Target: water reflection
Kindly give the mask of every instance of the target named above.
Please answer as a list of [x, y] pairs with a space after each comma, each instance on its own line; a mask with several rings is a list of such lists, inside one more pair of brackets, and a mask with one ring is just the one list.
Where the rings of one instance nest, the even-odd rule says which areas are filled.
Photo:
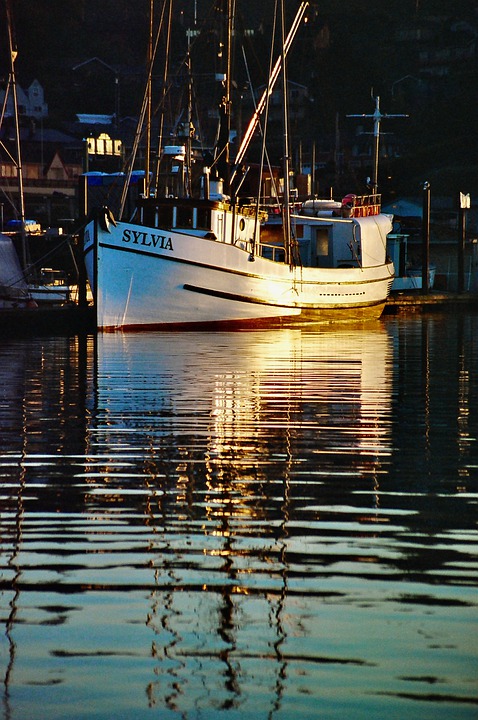
[[[105, 335], [98, 339], [98, 385], [91, 402], [92, 423], [89, 429], [89, 465], [84, 480], [91, 488], [86, 498], [94, 510], [100, 492], [103, 502], [135, 501], [150, 532], [148, 550], [155, 580], [147, 622], [154, 634], [152, 649], [158, 678], [148, 683], [148, 702], [184, 710], [185, 697], [222, 709], [241, 706], [241, 698], [253, 677], [258, 678], [278, 709], [288, 662], [284, 648], [291, 616], [283, 605], [289, 591], [289, 574], [296, 575], [308, 553], [313, 562], [312, 533], [306, 524], [316, 522], [323, 487], [338, 478], [366, 478], [370, 489], [376, 489], [382, 461], [390, 456], [392, 342], [381, 324], [364, 333], [363, 328], [317, 333], [294, 330], [266, 333], [179, 335]], [[138, 455], [146, 461], [137, 469]], [[251, 670], [262, 662], [261, 673]]]
[[235, 717], [367, 717], [470, 718], [477, 707], [472, 632], [476, 618], [477, 384], [473, 370], [477, 363], [476, 317], [400, 320], [355, 327], [232, 333], [104, 335], [98, 337], [13, 340], [1, 346], [3, 401], [0, 420], [4, 440], [1, 461], [0, 588], [5, 634], [2, 646], [5, 717], [149, 717], [154, 706], [164, 718]]

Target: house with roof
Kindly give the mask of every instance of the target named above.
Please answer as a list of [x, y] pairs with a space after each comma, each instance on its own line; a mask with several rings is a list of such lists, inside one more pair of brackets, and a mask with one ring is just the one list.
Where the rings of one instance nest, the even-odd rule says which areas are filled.
[[[78, 179], [83, 170], [82, 159], [83, 149], [82, 142], [75, 137], [53, 128], [46, 128], [32, 117], [29, 122], [24, 121], [20, 134], [22, 162], [23, 191], [26, 215], [33, 217], [45, 225], [51, 226], [58, 218], [73, 217], [76, 213]], [[14, 159], [16, 155], [14, 134], [8, 124], [0, 128], [0, 196], [3, 207], [5, 221], [17, 216], [19, 205], [18, 167]]]
[[[43, 85], [35, 78], [26, 90], [22, 89], [17, 83], [16, 87], [18, 111], [20, 117], [33, 118], [39, 120], [48, 117], [48, 106], [45, 101]], [[13, 97], [12, 93], [5, 89], [0, 89], [0, 104], [3, 106], [7, 92], [8, 94], [6, 105], [6, 116], [14, 117], [14, 112]]]

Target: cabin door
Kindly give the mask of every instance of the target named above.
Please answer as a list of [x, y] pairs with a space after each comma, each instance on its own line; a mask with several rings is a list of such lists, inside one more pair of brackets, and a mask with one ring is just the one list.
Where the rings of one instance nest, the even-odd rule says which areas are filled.
[[332, 250], [330, 232], [330, 228], [326, 227], [315, 228], [315, 236], [312, 240], [312, 251], [313, 255], [311, 264], [317, 267], [321, 267], [325, 268], [332, 267], [333, 263]]

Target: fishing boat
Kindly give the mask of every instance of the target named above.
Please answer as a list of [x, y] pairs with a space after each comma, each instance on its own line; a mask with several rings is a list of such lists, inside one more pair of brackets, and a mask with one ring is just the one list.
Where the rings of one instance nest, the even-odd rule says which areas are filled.
[[248, 145], [260, 122], [277, 79], [282, 76], [284, 116], [284, 179], [290, 176], [288, 161], [286, 57], [309, 3], [302, 3], [286, 36], [283, 0], [281, 14], [283, 44], [278, 58], [271, 68], [269, 83], [260, 100], [233, 162], [229, 162], [230, 116], [230, 94], [226, 75], [220, 117], [226, 129], [220, 128], [214, 157], [219, 160], [201, 168], [201, 176], [194, 192], [190, 162], [192, 154], [187, 131], [184, 143], [162, 147], [157, 187], [149, 186], [150, 170], [145, 171], [145, 192], [139, 196], [133, 216], [125, 217], [123, 202], [117, 219], [106, 205], [93, 212], [84, 232], [85, 265], [96, 308], [97, 328], [102, 330], [237, 325], [276, 324], [362, 319], [380, 316], [393, 282], [393, 265], [386, 256], [386, 237], [392, 228], [391, 217], [380, 212], [380, 195], [344, 197], [339, 203], [306, 203], [300, 208], [290, 201], [288, 182], [283, 182], [278, 228], [267, 223], [268, 211], [256, 200], [240, 195]]

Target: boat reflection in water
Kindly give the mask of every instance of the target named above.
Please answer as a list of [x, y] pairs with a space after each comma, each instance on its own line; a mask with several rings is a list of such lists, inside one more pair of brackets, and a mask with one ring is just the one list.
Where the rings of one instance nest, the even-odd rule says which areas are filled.
[[[326, 567], [356, 561], [358, 523], [369, 537], [380, 517], [376, 491], [383, 463], [388, 464], [391, 451], [391, 396], [392, 342], [380, 324], [343, 330], [287, 330], [251, 333], [99, 335], [97, 385], [93, 399], [86, 478], [90, 490], [87, 501], [98, 522], [127, 522], [130, 541], [124, 536], [124, 553], [143, 540], [147, 564], [123, 568], [121, 580], [130, 590], [153, 583], [147, 620], [155, 663], [148, 687], [149, 702], [187, 713], [206, 708], [247, 710], [253, 697], [260, 714], [280, 708], [284, 695], [293, 690], [287, 701], [297, 706], [301, 695], [297, 680], [287, 681], [288, 672], [299, 676], [317, 663], [317, 630], [306, 627], [320, 605], [345, 592], [329, 579]], [[365, 662], [350, 647], [342, 658], [330, 647], [320, 649], [323, 665], [359, 666]], [[345, 511], [350, 496], [358, 486], [374, 497], [366, 509]], [[339, 514], [344, 513], [344, 526], [330, 533], [330, 494], [341, 497]], [[352, 530], [348, 515], [357, 515]], [[305, 694], [304, 713], [310, 703]]]
[[101, 334], [97, 337], [6, 338], [0, 346], [0, 378], [3, 390], [0, 420], [2, 435], [0, 513], [0, 591], [4, 632], [0, 642], [4, 720], [82, 720], [120, 718], [245, 718], [382, 720], [387, 717], [427, 720], [470, 720], [478, 704], [476, 685], [478, 426], [478, 344], [478, 316], [450, 314], [330, 328], [314, 327], [257, 332]]

